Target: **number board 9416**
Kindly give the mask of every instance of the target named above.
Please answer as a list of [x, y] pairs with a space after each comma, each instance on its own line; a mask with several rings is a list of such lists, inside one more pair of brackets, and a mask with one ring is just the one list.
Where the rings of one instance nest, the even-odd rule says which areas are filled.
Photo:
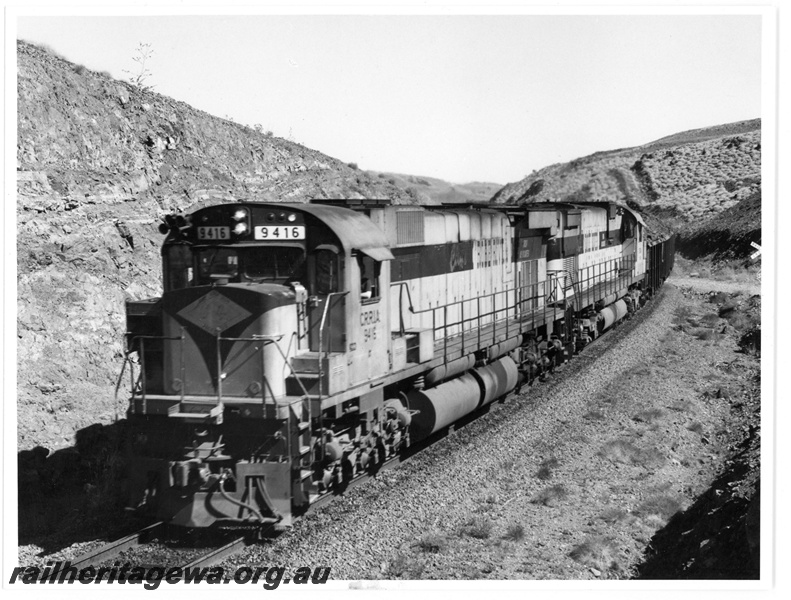
[[254, 239], [259, 240], [270, 240], [274, 241], [283, 240], [305, 240], [305, 227], [293, 225], [268, 225], [266, 226], [256, 226], [254, 229]]

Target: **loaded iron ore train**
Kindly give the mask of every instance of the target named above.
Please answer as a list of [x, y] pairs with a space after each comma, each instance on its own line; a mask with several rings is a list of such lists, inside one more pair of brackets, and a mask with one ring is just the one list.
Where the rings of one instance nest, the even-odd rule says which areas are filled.
[[133, 388], [128, 410], [132, 448], [131, 506], [152, 508], [161, 519], [190, 528], [222, 524], [261, 524], [283, 527], [323, 495], [340, 491], [355, 477], [376, 471], [385, 461], [549, 371], [638, 308], [661, 285], [673, 266], [673, 238], [650, 246], [644, 221], [630, 208], [607, 202], [579, 204], [547, 203], [520, 207], [474, 206], [396, 206], [380, 200], [322, 201], [300, 204], [229, 203], [204, 208], [189, 215], [170, 215], [162, 225], [163, 296], [127, 304], [127, 347]]

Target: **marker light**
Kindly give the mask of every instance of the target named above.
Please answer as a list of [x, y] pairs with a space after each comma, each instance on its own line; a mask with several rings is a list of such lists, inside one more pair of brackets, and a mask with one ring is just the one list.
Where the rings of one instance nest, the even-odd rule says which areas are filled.
[[289, 214], [287, 219], [289, 222], [293, 222], [296, 221], [296, 215], [294, 214]]
[[280, 213], [278, 216], [278, 220], [281, 221], [285, 221], [286, 217], [286, 214], [284, 213]]
[[247, 225], [244, 223], [237, 223], [234, 227], [233, 231], [236, 235], [240, 235], [246, 233], [248, 229]]
[[233, 215], [233, 219], [236, 221], [242, 221], [246, 219], [247, 217], [247, 211], [243, 209], [238, 209]]

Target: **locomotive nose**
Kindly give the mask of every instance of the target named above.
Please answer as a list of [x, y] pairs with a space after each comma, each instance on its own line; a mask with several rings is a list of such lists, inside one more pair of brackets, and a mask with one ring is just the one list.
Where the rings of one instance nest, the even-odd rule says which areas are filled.
[[295, 349], [288, 333], [297, 331], [296, 293], [292, 288], [274, 284], [225, 284], [220, 286], [185, 288], [166, 293], [163, 297], [163, 313], [166, 342], [164, 383], [165, 393], [196, 395], [215, 395], [247, 397], [261, 395], [267, 398], [274, 398], [285, 394], [285, 377], [286, 363]]

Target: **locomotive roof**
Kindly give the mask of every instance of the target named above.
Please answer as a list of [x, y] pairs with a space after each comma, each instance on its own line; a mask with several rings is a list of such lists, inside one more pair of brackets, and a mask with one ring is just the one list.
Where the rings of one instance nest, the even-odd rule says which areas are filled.
[[278, 203], [270, 206], [279, 207], [287, 207], [292, 210], [303, 212], [315, 217], [327, 226], [337, 236], [345, 252], [349, 253], [353, 249], [359, 250], [378, 261], [394, 259], [393, 255], [386, 243], [386, 235], [368, 217], [359, 212], [343, 207], [329, 205], [294, 203], [282, 204]]
[[645, 223], [641, 215], [636, 211], [625, 205], [616, 202], [600, 201], [577, 203], [553, 202], [529, 203], [518, 206], [522, 210], [541, 209], [545, 210], [550, 209], [582, 209], [593, 206], [595, 207], [604, 208], [614, 205], [632, 214], [639, 223], [645, 226]]

